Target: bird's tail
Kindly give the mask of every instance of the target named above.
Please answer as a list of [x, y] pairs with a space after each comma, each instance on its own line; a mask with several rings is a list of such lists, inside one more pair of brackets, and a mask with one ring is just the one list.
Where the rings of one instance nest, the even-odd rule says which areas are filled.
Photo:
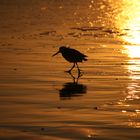
[[84, 58], [84, 61], [87, 61], [89, 59]]

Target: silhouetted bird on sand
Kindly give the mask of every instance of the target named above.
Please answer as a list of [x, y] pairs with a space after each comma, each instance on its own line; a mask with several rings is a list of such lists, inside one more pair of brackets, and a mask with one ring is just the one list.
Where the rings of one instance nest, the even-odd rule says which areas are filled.
[[79, 74], [80, 72], [80, 68], [79, 70], [78, 62], [82, 62], [88, 60], [86, 58], [87, 56], [76, 50], [68, 47], [63, 46], [61, 47], [60, 47], [58, 52], [53, 55], [54, 56], [58, 54], [59, 53], [61, 53], [64, 58], [71, 63], [73, 63], [73, 65], [71, 69], [66, 72], [69, 72], [70, 74], [71, 70], [75, 67], [76, 64]]

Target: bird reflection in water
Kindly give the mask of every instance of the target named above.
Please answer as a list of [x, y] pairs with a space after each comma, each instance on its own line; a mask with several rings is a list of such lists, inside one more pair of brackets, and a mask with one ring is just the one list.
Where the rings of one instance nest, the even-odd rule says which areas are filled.
[[86, 93], [86, 89], [87, 89], [85, 85], [81, 84], [78, 84], [78, 82], [79, 78], [83, 75], [79, 74], [78, 75], [76, 78], [72, 73], [69, 72], [68, 74], [72, 77], [73, 81], [74, 82], [68, 82], [64, 84], [62, 89], [60, 90], [59, 91], [60, 99], [62, 100], [71, 99], [72, 97], [76, 97], [81, 96]]

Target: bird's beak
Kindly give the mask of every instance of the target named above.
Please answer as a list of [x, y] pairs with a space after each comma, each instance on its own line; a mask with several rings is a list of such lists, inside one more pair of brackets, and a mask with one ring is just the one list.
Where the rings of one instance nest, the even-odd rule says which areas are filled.
[[56, 53], [51, 56], [54, 56], [56, 55], [61, 52], [59, 51], [57, 52]]

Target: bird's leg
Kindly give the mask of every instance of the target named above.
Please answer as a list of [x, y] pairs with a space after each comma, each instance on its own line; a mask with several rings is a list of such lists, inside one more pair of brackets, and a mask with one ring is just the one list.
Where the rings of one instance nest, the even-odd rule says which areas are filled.
[[73, 83], [77, 83], [75, 79], [76, 79], [74, 75], [70, 72], [69, 73], [70, 75], [73, 79]]
[[72, 67], [69, 71], [71, 71], [75, 66], [75, 62]]
[[75, 67], [75, 63], [74, 63], [71, 69], [67, 71], [66, 72], [70, 73], [73, 68]]
[[79, 67], [77, 63], [76, 64], [78, 71], [78, 77], [82, 76], [81, 75], [81, 72]]

